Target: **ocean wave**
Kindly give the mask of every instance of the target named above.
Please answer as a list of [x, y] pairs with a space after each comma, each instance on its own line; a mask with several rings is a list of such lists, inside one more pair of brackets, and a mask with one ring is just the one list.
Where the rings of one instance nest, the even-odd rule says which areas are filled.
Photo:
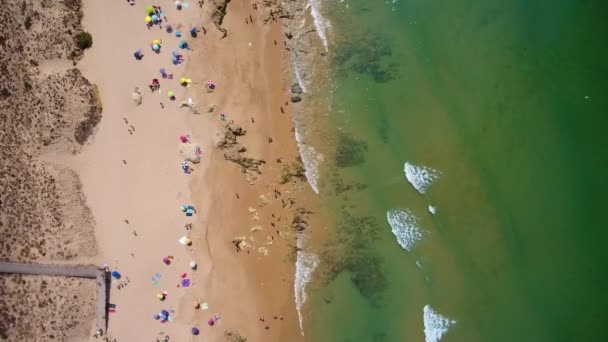
[[326, 32], [328, 23], [322, 15], [320, 7], [321, 7], [320, 0], [309, 0], [309, 5], [311, 9], [311, 14], [313, 18], [314, 25], [316, 29], [318, 35], [321, 40], [326, 51], [328, 51], [328, 42]]
[[308, 92], [307, 91], [307, 84], [303, 77], [302, 72], [300, 68], [300, 64], [295, 60], [294, 61], [294, 73], [298, 84], [304, 93]]
[[423, 233], [418, 225], [416, 216], [415, 216], [408, 210], [393, 209], [388, 211], [387, 212], [387, 221], [391, 227], [391, 231], [395, 236], [399, 245], [404, 249], [408, 251], [412, 250], [416, 242], [423, 238]]
[[428, 305], [423, 307], [423, 317], [425, 338], [425, 342], [438, 342], [451, 326], [457, 322], [455, 320], [451, 320], [441, 315]]
[[315, 193], [319, 194], [318, 183], [318, 179], [319, 175], [318, 173], [319, 165], [323, 160], [323, 155], [315, 150], [311, 145], [304, 143], [298, 128], [298, 125], [296, 121], [295, 134], [295, 138], [297, 142], [300, 156], [304, 165], [305, 173], [306, 177], [309, 184]]
[[440, 172], [434, 169], [424, 166], [417, 166], [406, 162], [404, 166], [404, 171], [407, 179], [411, 184], [420, 194], [424, 194], [428, 188], [433, 182], [439, 178]]
[[301, 240], [299, 237], [297, 243], [299, 249], [296, 256], [296, 264], [294, 288], [296, 308], [298, 314], [300, 329], [303, 336], [303, 319], [301, 311], [307, 299], [306, 287], [311, 281], [313, 271], [318, 267], [319, 259], [315, 254], [303, 251], [301, 246], [302, 246]]

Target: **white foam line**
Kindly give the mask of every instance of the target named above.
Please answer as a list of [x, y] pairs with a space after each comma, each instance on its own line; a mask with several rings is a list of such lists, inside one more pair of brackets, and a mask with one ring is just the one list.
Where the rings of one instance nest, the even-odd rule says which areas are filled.
[[391, 228], [392, 232], [396, 238], [399, 245], [404, 249], [408, 251], [412, 250], [416, 242], [420, 241], [423, 237], [423, 233], [418, 224], [418, 219], [408, 210], [393, 209], [388, 211], [387, 212], [387, 220]]
[[308, 182], [311, 187], [316, 194], [319, 194], [318, 183], [317, 185], [318, 177], [318, 167], [323, 159], [323, 155], [319, 153], [310, 145], [303, 142], [296, 122], [295, 133], [295, 138], [298, 144], [299, 153], [301, 158], [304, 165], [305, 173]]
[[322, 41], [324, 47], [327, 52], [328, 50], [328, 43], [326, 33], [327, 22], [326, 21], [321, 14], [320, 7], [320, 0], [309, 0], [311, 10], [311, 14], [313, 18], [314, 25], [316, 29], [318, 35]]
[[304, 335], [303, 328], [303, 324], [302, 309], [307, 300], [306, 286], [310, 283], [313, 271], [318, 267], [319, 259], [315, 254], [303, 251], [301, 246], [302, 246], [301, 238], [298, 236], [297, 244], [299, 249], [296, 255], [296, 266], [294, 287], [296, 308], [298, 315], [301, 334]]
[[443, 335], [447, 332], [450, 327], [456, 323], [456, 321], [443, 316], [438, 313], [429, 305], [425, 305], [423, 309], [423, 317], [425, 338], [425, 342], [436, 342], [440, 341]]
[[424, 166], [417, 166], [406, 162], [404, 166], [404, 170], [406, 178], [415, 189], [421, 194], [425, 194], [428, 188], [433, 182], [439, 178], [440, 172], [434, 169]]

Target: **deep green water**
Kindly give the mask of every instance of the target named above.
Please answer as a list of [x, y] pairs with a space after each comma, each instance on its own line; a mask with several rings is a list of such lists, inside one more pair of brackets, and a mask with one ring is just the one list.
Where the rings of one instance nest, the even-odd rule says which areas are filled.
[[[397, 0], [394, 4], [377, 1], [324, 1], [324, 12], [332, 23], [331, 48], [334, 90], [332, 94], [331, 131], [339, 137], [318, 148], [327, 156], [321, 182], [321, 196], [333, 221], [325, 245], [315, 247], [323, 262], [309, 291], [308, 313], [305, 318], [306, 337], [311, 341], [423, 341], [423, 307], [428, 304], [443, 315], [458, 322], [443, 336], [443, 341], [608, 341], [608, 226], [606, 222], [608, 183], [608, 3], [603, 1], [545, 0], [444, 0]], [[386, 221], [386, 211], [395, 208], [408, 209], [417, 216], [425, 237], [409, 252], [400, 248]], [[438, 170], [442, 175], [423, 196], [405, 180], [403, 166], [406, 161]], [[427, 210], [428, 203], [438, 206], [438, 214], [432, 217]]]

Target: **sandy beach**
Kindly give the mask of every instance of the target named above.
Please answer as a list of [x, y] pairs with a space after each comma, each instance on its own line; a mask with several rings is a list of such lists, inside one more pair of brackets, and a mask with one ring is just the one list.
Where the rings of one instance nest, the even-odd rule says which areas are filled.
[[[274, 43], [281, 38], [279, 23], [264, 25], [249, 3], [230, 3], [223, 24], [228, 33], [227, 38], [207, 19], [213, 3], [179, 10], [172, 6], [162, 6], [168, 22], [177, 30], [181, 27], [191, 50], [180, 50], [186, 61], [180, 65], [171, 65], [171, 52], [181, 40], [155, 25], [148, 29], [144, 21], [147, 3], [139, 2], [132, 7], [125, 3], [105, 4], [85, 0], [83, 25], [95, 38], [95, 43], [80, 64], [85, 76], [98, 86], [106, 114], [90, 144], [84, 152], [69, 162], [80, 174], [85, 195], [96, 220], [95, 234], [101, 250], [100, 262], [121, 273], [127, 283], [123, 289], [112, 288], [111, 302], [117, 309], [110, 314], [108, 335], [119, 340], [149, 340], [167, 335], [176, 340], [186, 340], [195, 326], [208, 341], [225, 340], [226, 332], [236, 332], [251, 341], [294, 339], [299, 333], [293, 298], [293, 261], [286, 256], [293, 251], [293, 237], [281, 237], [281, 230], [291, 223], [293, 207], [281, 204], [301, 189], [307, 189], [304, 183], [277, 186], [284, 163], [294, 163], [297, 156], [281, 71], [281, 46]], [[246, 146], [246, 156], [267, 161], [256, 171], [242, 172], [241, 166], [228, 160], [215, 146], [224, 133], [222, 126], [230, 123], [238, 125], [247, 133], [238, 137], [239, 146]], [[179, 154], [181, 135], [190, 135], [191, 144], [199, 145], [202, 151], [201, 163], [191, 164], [193, 172], [187, 175], [180, 167], [184, 157]], [[200, 115], [178, 105], [189, 97], [197, 104]], [[143, 103], [136, 107], [130, 97], [134, 87], [140, 87]], [[170, 312], [169, 323], [162, 324], [152, 316], [164, 309]], [[160, 93], [151, 93], [147, 86], [154, 77], [160, 80]], [[163, 40], [161, 52], [154, 54], [148, 45], [155, 39]], [[193, 205], [197, 212], [189, 218], [179, 209], [183, 205]], [[241, 236], [247, 241], [238, 254], [233, 240]], [[183, 246], [177, 242], [184, 235], [193, 240], [192, 246]], [[131, 57], [136, 48], [144, 51], [144, 58], [139, 61]], [[180, 87], [179, 80], [182, 76], [192, 80], [191, 87]], [[215, 91], [207, 92], [204, 86], [209, 79], [216, 83]], [[192, 26], [202, 30], [196, 39], [187, 33]], [[159, 68], [165, 68], [174, 79], [161, 78]], [[162, 302], [155, 297], [160, 291], [167, 291], [167, 298]], [[112, 13], [112, 26], [100, 13]], [[190, 260], [199, 264], [195, 272], [188, 267]], [[173, 256], [170, 266], [164, 264], [162, 258]], [[190, 279], [190, 287], [181, 286], [182, 279]], [[167, 91], [174, 91], [176, 100], [170, 101]], [[195, 309], [195, 300], [208, 310]], [[208, 321], [215, 318], [215, 326], [209, 326]], [[213, 113], [206, 109], [215, 104]]]

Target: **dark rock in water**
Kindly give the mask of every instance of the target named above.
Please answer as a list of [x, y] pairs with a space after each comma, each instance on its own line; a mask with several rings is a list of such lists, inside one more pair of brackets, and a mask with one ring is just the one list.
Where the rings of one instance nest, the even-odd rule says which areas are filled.
[[288, 39], [292, 39], [293, 35], [289, 32], [286, 32], [285, 35]]
[[338, 137], [337, 145], [337, 149], [335, 158], [335, 162], [338, 167], [349, 167], [353, 166], [358, 165], [364, 162], [365, 158], [365, 154], [368, 150], [368, 146], [366, 142], [358, 139], [353, 138], [345, 133], [341, 133]]
[[326, 249], [319, 252], [323, 258], [330, 261], [326, 266], [323, 283], [330, 282], [343, 272], [349, 272], [351, 280], [363, 297], [369, 300], [371, 304], [375, 306], [382, 302], [383, 295], [388, 286], [388, 282], [384, 270], [383, 261], [376, 249], [372, 247], [381, 235], [382, 227], [373, 216], [356, 216], [346, 211], [343, 211], [334, 233], [330, 237]]
[[302, 99], [299, 95], [295, 95], [291, 97], [291, 102], [293, 103], [297, 103], [302, 101]]
[[294, 94], [302, 94], [303, 92], [303, 91], [299, 84], [297, 82], [293, 84], [292, 84], [291, 88], [291, 92]]

